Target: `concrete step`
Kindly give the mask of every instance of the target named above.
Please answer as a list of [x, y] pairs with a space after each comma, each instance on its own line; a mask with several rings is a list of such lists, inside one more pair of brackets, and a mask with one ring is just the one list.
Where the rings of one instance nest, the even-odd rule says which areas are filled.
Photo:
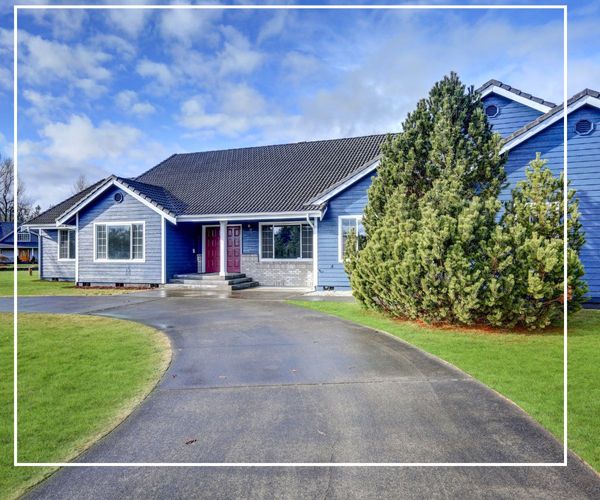
[[232, 285], [230, 290], [240, 290], [249, 288], [258, 287], [259, 286], [259, 282], [251, 280], [251, 281], [246, 282]]
[[226, 280], [201, 280], [186, 278], [176, 278], [169, 281], [172, 283], [200, 286], [206, 288], [214, 288], [227, 289], [231, 285], [236, 285], [245, 283], [253, 281], [252, 278], [246, 277], [237, 278]]
[[224, 276], [220, 276], [219, 274], [212, 274], [189, 273], [187, 274], [177, 274], [172, 277], [175, 279], [181, 279], [201, 281], [226, 281], [244, 278], [247, 276], [243, 273], [229, 273]]

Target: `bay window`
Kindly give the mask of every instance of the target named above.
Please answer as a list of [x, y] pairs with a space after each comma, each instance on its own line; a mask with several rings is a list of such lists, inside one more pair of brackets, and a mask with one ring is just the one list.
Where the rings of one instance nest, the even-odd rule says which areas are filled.
[[95, 260], [100, 261], [144, 261], [144, 224], [141, 222], [134, 223], [99, 223], [95, 224]]
[[76, 258], [76, 237], [75, 230], [65, 229], [60, 229], [58, 232], [58, 256], [59, 260], [72, 260]]
[[356, 241], [357, 249], [361, 246], [365, 239], [366, 235], [362, 221], [362, 215], [352, 215], [350, 216], [340, 216], [338, 219], [338, 242], [339, 262], [343, 262], [347, 238], [350, 231], [353, 231], [357, 237]]
[[261, 224], [260, 234], [261, 238], [260, 251], [261, 259], [288, 260], [312, 259], [313, 255], [313, 229], [309, 224], [301, 223], [277, 223], [273, 224]]

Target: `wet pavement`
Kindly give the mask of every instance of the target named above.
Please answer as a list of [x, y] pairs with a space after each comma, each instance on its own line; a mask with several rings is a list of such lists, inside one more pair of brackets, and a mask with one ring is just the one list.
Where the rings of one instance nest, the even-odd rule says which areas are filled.
[[[287, 463], [410, 462], [545, 463], [562, 461], [562, 445], [517, 407], [457, 369], [394, 338], [339, 319], [286, 304], [282, 297], [264, 293], [249, 300], [191, 295], [159, 290], [118, 296], [20, 298], [20, 311], [69, 312], [100, 315], [137, 321], [163, 330], [170, 338], [174, 354], [172, 364], [154, 392], [124, 422], [80, 457], [79, 462], [226, 463], [252, 462]], [[143, 467], [75, 467], [61, 469], [29, 494], [35, 498], [374, 498], [600, 498], [600, 478], [573, 455], [569, 456], [569, 467], [413, 467], [393, 468], [271, 467], [267, 468]], [[10, 300], [0, 300], [0, 310], [12, 309]]]

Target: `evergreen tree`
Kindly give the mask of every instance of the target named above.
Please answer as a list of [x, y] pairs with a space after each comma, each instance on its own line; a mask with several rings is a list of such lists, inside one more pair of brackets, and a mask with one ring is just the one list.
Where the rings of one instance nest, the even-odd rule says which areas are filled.
[[[505, 212], [501, 221], [501, 229], [513, 253], [512, 264], [506, 274], [515, 282], [511, 295], [511, 308], [502, 310], [504, 315], [500, 322], [504, 324], [517, 324], [532, 328], [543, 328], [562, 316], [564, 298], [564, 276], [563, 272], [564, 254], [564, 178], [555, 176], [538, 154], [526, 169], [526, 179], [518, 183], [505, 207]], [[583, 278], [584, 271], [579, 256], [585, 240], [579, 217], [578, 202], [574, 190], [570, 189], [567, 195], [567, 233], [568, 237], [567, 256], [568, 277], [567, 282], [569, 311], [574, 312], [580, 308], [588, 288]]]
[[388, 138], [382, 150], [383, 154], [378, 172], [369, 191], [364, 223], [367, 235], [365, 247], [355, 255], [349, 255], [347, 266], [354, 295], [366, 307], [382, 310], [395, 316], [434, 321], [469, 323], [480, 320], [487, 303], [486, 281], [491, 273], [490, 262], [483, 242], [491, 238], [496, 226], [495, 219], [499, 209], [498, 194], [504, 182], [504, 159], [500, 156], [501, 138], [492, 132], [484, 113], [480, 98], [471, 88], [467, 89], [453, 73], [434, 85], [427, 99], [421, 100], [414, 112], [408, 115], [401, 134]]

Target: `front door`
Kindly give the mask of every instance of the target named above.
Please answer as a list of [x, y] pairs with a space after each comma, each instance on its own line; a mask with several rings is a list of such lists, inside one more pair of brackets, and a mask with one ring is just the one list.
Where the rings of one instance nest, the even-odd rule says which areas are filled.
[[205, 273], [218, 273], [220, 270], [220, 231], [219, 227], [206, 227], [205, 240], [206, 247], [205, 250]]
[[227, 227], [227, 272], [232, 273], [240, 273], [241, 244], [241, 225], [233, 225]]

